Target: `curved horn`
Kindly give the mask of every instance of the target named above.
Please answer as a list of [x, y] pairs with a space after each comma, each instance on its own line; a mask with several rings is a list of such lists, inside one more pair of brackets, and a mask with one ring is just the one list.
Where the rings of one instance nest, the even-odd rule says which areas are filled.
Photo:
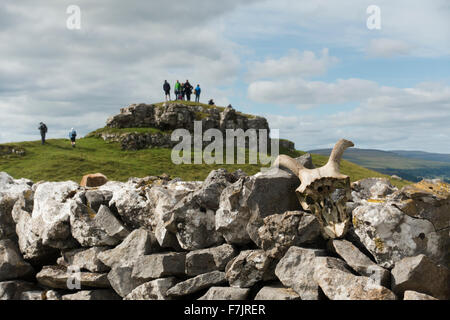
[[340, 163], [345, 150], [351, 147], [354, 147], [354, 143], [348, 140], [342, 139], [338, 141], [333, 150], [330, 156], [327, 166], [329, 166], [333, 167], [336, 172], [340, 172]]
[[305, 168], [304, 167], [304, 166], [294, 159], [293, 158], [286, 155], [280, 155], [276, 160], [273, 165], [273, 167], [281, 167], [289, 169], [291, 172], [298, 176], [299, 176], [299, 171]]

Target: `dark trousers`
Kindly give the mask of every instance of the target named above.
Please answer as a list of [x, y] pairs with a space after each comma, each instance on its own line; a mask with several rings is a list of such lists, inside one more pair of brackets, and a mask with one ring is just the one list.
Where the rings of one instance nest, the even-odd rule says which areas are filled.
[[41, 144], [45, 144], [45, 138], [46, 134], [45, 133], [41, 133]]
[[191, 101], [191, 93], [186, 93], [187, 101]]
[[200, 98], [200, 94], [196, 94], [195, 102], [198, 102], [199, 103]]
[[179, 96], [179, 91], [174, 91], [175, 95], [175, 100], [178, 100]]

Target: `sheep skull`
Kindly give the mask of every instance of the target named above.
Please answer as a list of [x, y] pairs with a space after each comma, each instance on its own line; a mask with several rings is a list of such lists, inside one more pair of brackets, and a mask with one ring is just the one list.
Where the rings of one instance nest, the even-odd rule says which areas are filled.
[[324, 237], [333, 239], [344, 237], [350, 225], [350, 217], [347, 212], [346, 205], [347, 201], [351, 198], [351, 190], [349, 177], [340, 173], [340, 162], [343, 154], [346, 149], [355, 145], [349, 140], [340, 140], [334, 148], [327, 164], [321, 168], [313, 169], [308, 169], [304, 167], [291, 157], [284, 155], [279, 156], [274, 165], [278, 167], [283, 167], [288, 169], [298, 176], [302, 184], [297, 188], [296, 193], [300, 203], [304, 210], [308, 210], [316, 216], [322, 227], [322, 233]]

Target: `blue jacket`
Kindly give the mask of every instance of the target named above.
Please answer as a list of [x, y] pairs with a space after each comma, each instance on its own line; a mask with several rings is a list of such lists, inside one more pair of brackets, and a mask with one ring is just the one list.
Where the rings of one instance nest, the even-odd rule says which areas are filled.
[[69, 133], [69, 138], [75, 138], [77, 135], [76, 131], [74, 130]]
[[195, 89], [195, 93], [198, 94], [202, 93], [201, 92], [201, 89], [198, 85]]

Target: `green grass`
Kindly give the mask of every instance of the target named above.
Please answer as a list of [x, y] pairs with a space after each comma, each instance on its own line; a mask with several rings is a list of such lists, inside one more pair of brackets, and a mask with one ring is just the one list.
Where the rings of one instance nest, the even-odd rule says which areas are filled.
[[86, 138], [97, 137], [101, 136], [101, 134], [106, 133], [113, 134], [134, 133], [142, 134], [143, 133], [148, 133], [155, 134], [159, 133], [164, 134], [169, 134], [172, 132], [170, 131], [164, 131], [154, 128], [113, 128], [105, 127], [96, 130], [86, 135]]
[[[142, 177], [153, 175], [169, 174], [171, 178], [179, 177], [187, 181], [204, 180], [213, 169], [224, 168], [230, 171], [241, 169], [251, 176], [260, 170], [260, 165], [193, 165], [174, 165], [171, 160], [171, 150], [158, 148], [135, 151], [122, 151], [118, 143], [109, 143], [93, 136], [77, 140], [77, 148], [73, 149], [68, 139], [49, 140], [43, 147], [39, 141], [4, 144], [8, 146], [17, 146], [26, 150], [26, 155], [21, 157], [17, 156], [6, 156], [0, 157], [0, 171], [4, 171], [16, 178], [28, 178], [34, 181], [44, 180], [49, 181], [63, 181], [67, 180], [80, 181], [83, 175], [100, 172], [106, 175], [111, 180], [126, 181], [131, 177]], [[353, 181], [369, 177], [389, 177], [343, 160], [342, 172], [350, 176]], [[327, 156], [313, 155], [313, 161], [316, 166], [324, 165], [328, 158]], [[301, 151], [291, 152], [282, 149], [281, 152], [295, 157], [305, 154]], [[394, 184], [400, 187], [408, 183], [393, 180]]]

